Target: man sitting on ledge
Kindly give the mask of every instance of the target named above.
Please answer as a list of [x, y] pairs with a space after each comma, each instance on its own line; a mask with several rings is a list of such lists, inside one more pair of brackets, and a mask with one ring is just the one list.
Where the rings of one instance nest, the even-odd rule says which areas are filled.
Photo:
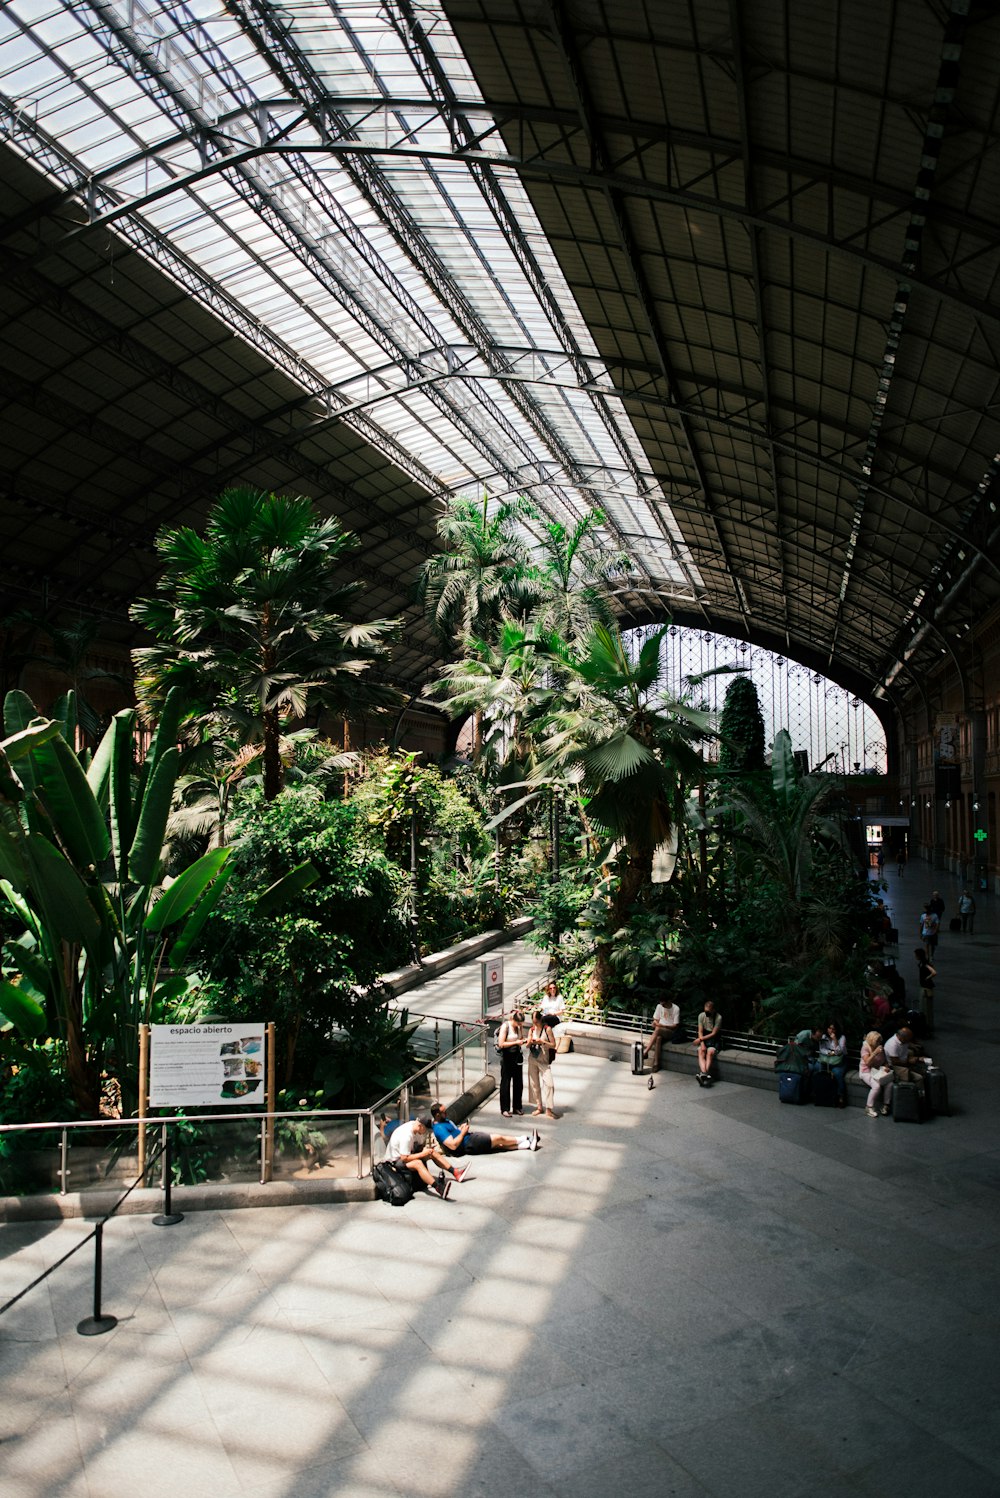
[[648, 1044], [644, 1049], [644, 1055], [653, 1057], [653, 1071], [658, 1071], [661, 1063], [661, 1048], [664, 1041], [675, 1042], [682, 1042], [684, 1037], [679, 1008], [675, 1003], [661, 1003], [657, 1005], [653, 1015], [653, 1032]]

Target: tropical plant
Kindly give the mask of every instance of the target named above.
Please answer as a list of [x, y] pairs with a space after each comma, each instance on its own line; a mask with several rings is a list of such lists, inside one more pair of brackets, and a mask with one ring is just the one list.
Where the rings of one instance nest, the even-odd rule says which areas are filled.
[[436, 527], [444, 549], [424, 562], [418, 580], [418, 597], [429, 620], [445, 643], [464, 642], [473, 639], [494, 642], [503, 620], [525, 619], [539, 598], [539, 588], [521, 523], [534, 517], [533, 509], [524, 497], [497, 504], [491, 515], [487, 496], [480, 502], [459, 498], [450, 500]]
[[85, 772], [57, 721], [37, 718], [29, 698], [12, 691], [3, 704], [7, 737], [0, 746], [0, 890], [21, 926], [21, 935], [4, 943], [5, 976], [0, 986], [0, 1012], [26, 1036], [57, 1035], [65, 1045], [67, 1077], [82, 1113], [96, 1113], [102, 1046], [110, 1048], [127, 1096], [135, 1099], [138, 1025], [157, 1016], [158, 1007], [187, 988], [187, 975], [163, 968], [168, 949], [171, 967], [180, 967], [220, 891], [225, 849], [205, 856], [163, 890], [160, 883], [160, 855], [179, 759], [175, 741], [181, 701], [171, 693], [141, 768], [135, 768], [135, 711], [117, 713]]
[[373, 677], [371, 667], [385, 658], [397, 621], [351, 622], [346, 616], [364, 585], [342, 580], [342, 560], [359, 543], [333, 519], [318, 519], [309, 498], [280, 496], [245, 487], [226, 490], [209, 512], [203, 535], [188, 527], [162, 531], [156, 544], [164, 569], [155, 597], [135, 602], [130, 615], [154, 637], [156, 644], [134, 652], [140, 703], [145, 711], [155, 710], [170, 686], [181, 686], [188, 709], [214, 725], [245, 728], [248, 717], [259, 722], [265, 800], [276, 798], [283, 782], [281, 735], [289, 721], [302, 720], [312, 706], [342, 714], [395, 704], [399, 693]]
[[673, 697], [661, 684], [661, 656], [667, 625], [647, 637], [634, 660], [618, 630], [598, 625], [580, 653], [561, 646], [550, 647], [552, 659], [562, 678], [562, 703], [547, 714], [542, 727], [537, 764], [527, 779], [541, 782], [559, 776], [576, 785], [585, 804], [586, 820], [608, 836], [618, 849], [619, 883], [613, 907], [620, 926], [641, 889], [651, 881], [654, 850], [668, 841], [682, 812], [684, 782], [704, 772], [698, 746], [713, 733], [711, 716], [682, 697]]
[[749, 850], [757, 869], [765, 872], [782, 890], [788, 902], [797, 902], [810, 891], [814, 856], [818, 845], [835, 846], [848, 853], [842, 825], [828, 814], [842, 793], [842, 784], [835, 776], [798, 773], [789, 732], [783, 729], [776, 734], [772, 747], [770, 783], [758, 777], [746, 777], [726, 790], [722, 814], [733, 819], [732, 836]]
[[718, 728], [720, 744], [719, 769], [725, 771], [752, 772], [765, 770], [766, 764], [764, 722], [756, 686], [747, 675], [739, 675], [728, 686]]
[[[328, 1047], [332, 1033], [357, 1018], [357, 1006], [385, 1007], [378, 994], [367, 996], [382, 972], [406, 958], [408, 944], [402, 911], [405, 881], [391, 862], [373, 845], [358, 809], [346, 803], [325, 801], [317, 788], [289, 786], [273, 803], [249, 798], [240, 808], [229, 866], [229, 882], [206, 932], [203, 963], [220, 999], [217, 1009], [220, 1018], [265, 1016], [276, 1023], [284, 1056], [282, 1086], [293, 1084], [301, 1036], [307, 1037], [307, 1063]], [[264, 899], [269, 890], [283, 892], [280, 902]]]
[[[26, 632], [20, 674], [33, 665], [42, 666], [48, 674], [64, 679], [67, 693], [72, 693], [75, 706], [75, 720], [70, 731], [65, 733], [68, 742], [75, 747], [77, 732], [86, 741], [95, 742], [101, 733], [101, 715], [86, 695], [92, 683], [109, 682], [127, 692], [130, 687], [122, 673], [93, 665], [94, 649], [102, 628], [96, 620], [82, 619], [63, 622], [25, 612], [8, 622], [26, 626]], [[52, 717], [64, 717], [67, 698], [63, 695], [53, 710]], [[41, 648], [35, 643], [39, 635], [45, 638]]]
[[421, 764], [415, 754], [377, 752], [366, 757], [363, 770], [350, 799], [370, 831], [370, 835], [407, 878], [408, 904], [416, 944], [425, 952], [445, 945], [453, 938], [501, 921], [504, 913], [492, 838], [486, 833], [483, 811], [453, 778], [442, 773], [436, 766]]
[[535, 627], [509, 621], [501, 625], [495, 643], [474, 639], [466, 641], [466, 654], [461, 660], [447, 664], [436, 680], [425, 687], [425, 695], [439, 701], [451, 717], [474, 713], [477, 724], [477, 757], [487, 769], [515, 765], [525, 774], [531, 762], [534, 732], [553, 705], [552, 656], [561, 643], [556, 634], [540, 635]]
[[540, 634], [556, 633], [571, 644], [585, 640], [598, 623], [614, 627], [614, 614], [608, 598], [609, 585], [635, 571], [635, 564], [625, 551], [608, 549], [594, 543], [605, 522], [604, 513], [596, 508], [588, 512], [571, 529], [559, 521], [548, 521], [543, 528], [538, 549], [532, 561], [541, 596], [532, 611], [532, 621]]

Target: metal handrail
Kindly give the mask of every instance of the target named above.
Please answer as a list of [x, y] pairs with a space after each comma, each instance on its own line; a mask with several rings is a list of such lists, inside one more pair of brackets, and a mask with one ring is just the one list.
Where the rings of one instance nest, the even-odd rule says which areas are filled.
[[452, 1057], [459, 1057], [461, 1091], [465, 1091], [465, 1053], [469, 1045], [482, 1040], [484, 1047], [484, 1073], [490, 1072], [490, 1057], [485, 1043], [486, 1027], [478, 1021], [469, 1025], [475, 1031], [450, 1050], [426, 1063], [377, 1101], [365, 1108], [336, 1109], [259, 1110], [205, 1114], [153, 1114], [138, 1118], [49, 1121], [0, 1125], [0, 1135], [60, 1132], [60, 1195], [67, 1195], [69, 1139], [74, 1132], [110, 1129], [162, 1129], [189, 1124], [217, 1125], [252, 1121], [259, 1125], [262, 1184], [265, 1177], [266, 1124], [273, 1120], [291, 1119], [309, 1123], [329, 1119], [354, 1119], [356, 1123], [358, 1180], [364, 1177], [365, 1144], [367, 1135], [369, 1173], [373, 1162], [377, 1111], [397, 1099], [403, 1108], [408, 1110], [409, 1089]]

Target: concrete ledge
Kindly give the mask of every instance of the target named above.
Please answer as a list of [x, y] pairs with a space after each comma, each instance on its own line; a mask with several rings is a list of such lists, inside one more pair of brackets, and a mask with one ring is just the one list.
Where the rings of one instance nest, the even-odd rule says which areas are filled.
[[414, 964], [382, 975], [382, 981], [394, 996], [398, 996], [462, 964], [522, 937], [533, 928], [533, 917], [522, 917], [512, 922], [507, 929], [490, 931], [468, 938], [442, 951], [427, 955], [419, 965]]
[[[773, 1055], [724, 1048], [716, 1059], [714, 1074], [718, 1080], [777, 1091], [778, 1082]], [[562, 1032], [572, 1036], [574, 1048], [585, 1054], [602, 1056], [630, 1063], [631, 1047], [637, 1034], [602, 1025], [572, 1020], [565, 1022]], [[661, 1070], [695, 1076], [698, 1070], [695, 1044], [688, 1042], [683, 1044], [663, 1044], [661, 1052]], [[864, 1107], [868, 1096], [868, 1086], [861, 1081], [858, 1071], [848, 1071], [847, 1076], [847, 1099], [849, 1105]], [[644, 1073], [651, 1071], [648, 1060], [644, 1067]]]
[[[175, 1186], [172, 1191], [172, 1209], [185, 1213], [202, 1210], [231, 1210], [244, 1207], [277, 1206], [372, 1200], [376, 1194], [371, 1178], [346, 1177], [311, 1180], [281, 1180], [262, 1185], [258, 1182], [207, 1183], [196, 1187]], [[102, 1217], [111, 1210], [121, 1195], [120, 1191], [96, 1190], [65, 1195], [10, 1197], [0, 1197], [0, 1223], [81, 1218], [91, 1219]], [[133, 1192], [120, 1208], [119, 1215], [154, 1215], [162, 1210], [163, 1195], [161, 1189], [143, 1188]]]

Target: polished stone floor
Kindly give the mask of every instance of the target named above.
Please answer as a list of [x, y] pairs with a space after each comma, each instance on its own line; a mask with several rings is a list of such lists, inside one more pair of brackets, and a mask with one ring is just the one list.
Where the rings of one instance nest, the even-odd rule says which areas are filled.
[[[89, 1248], [0, 1320], [0, 1493], [6, 1498], [142, 1493], [143, 1498], [416, 1498], [625, 1495], [629, 1498], [923, 1498], [1000, 1496], [1000, 1312], [994, 1291], [1000, 1236], [998, 917], [983, 896], [974, 937], [943, 936], [939, 956], [937, 1057], [948, 1067], [955, 1116], [915, 1127], [847, 1112], [781, 1107], [772, 1093], [722, 1083], [705, 1093], [689, 1078], [661, 1072], [652, 1091], [623, 1065], [575, 1054], [556, 1061], [558, 1121], [544, 1128], [542, 1151], [483, 1159], [450, 1203], [420, 1198], [400, 1212], [377, 1203], [193, 1214], [173, 1229], [128, 1217], [106, 1229], [105, 1305], [121, 1319], [110, 1335], [85, 1340], [74, 1329], [89, 1309]], [[67, 1249], [88, 1227], [74, 1222], [0, 1227], [0, 1302]], [[916, 863], [888, 891], [902, 935], [903, 971], [912, 980], [909, 932], [934, 880]], [[479, 1123], [501, 1126], [494, 1100]], [[935, 876], [952, 907], [957, 886]]]

